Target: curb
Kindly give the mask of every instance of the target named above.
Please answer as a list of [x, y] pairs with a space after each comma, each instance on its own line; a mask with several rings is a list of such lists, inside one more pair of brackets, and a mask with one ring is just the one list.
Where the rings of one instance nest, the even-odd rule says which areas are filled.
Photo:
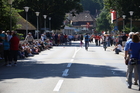
[[[120, 52], [119, 51], [119, 55], [123, 56], [124, 58], [125, 53], [124, 55], [124, 51]], [[108, 47], [108, 49], [112, 50], [113, 52], [114, 46], [110, 46], [112, 47]]]

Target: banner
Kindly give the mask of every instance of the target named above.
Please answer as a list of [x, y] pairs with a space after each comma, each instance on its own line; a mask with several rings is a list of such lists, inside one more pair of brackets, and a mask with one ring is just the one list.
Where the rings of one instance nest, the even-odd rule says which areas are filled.
[[116, 11], [115, 10], [111, 10], [111, 22], [112, 24], [114, 19], [115, 21], [116, 17]]

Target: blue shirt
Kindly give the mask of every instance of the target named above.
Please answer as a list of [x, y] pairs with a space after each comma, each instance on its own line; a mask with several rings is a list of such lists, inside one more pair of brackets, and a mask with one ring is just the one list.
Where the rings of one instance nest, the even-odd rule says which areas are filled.
[[[140, 60], [140, 43], [136, 43], [132, 42], [130, 44], [130, 58], [136, 58]], [[138, 64], [140, 64], [140, 61], [138, 61]]]
[[[89, 40], [90, 36], [86, 35], [84, 36], [85, 38], [85, 42], [89, 42]], [[88, 39], [86, 39], [86, 36], [88, 36]]]
[[132, 39], [129, 39], [125, 44], [125, 46], [124, 51], [128, 51], [130, 48], [130, 44], [132, 41]]
[[4, 46], [4, 50], [9, 50], [10, 48], [10, 43], [8, 41], [4, 41], [3, 44]]

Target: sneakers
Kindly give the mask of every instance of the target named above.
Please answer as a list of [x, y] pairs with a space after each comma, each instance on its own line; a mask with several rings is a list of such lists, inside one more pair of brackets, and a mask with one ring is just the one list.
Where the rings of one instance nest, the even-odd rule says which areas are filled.
[[128, 88], [131, 89], [131, 87], [132, 86], [128, 85]]
[[138, 83], [136, 82], [134, 82], [134, 85], [138, 85]]

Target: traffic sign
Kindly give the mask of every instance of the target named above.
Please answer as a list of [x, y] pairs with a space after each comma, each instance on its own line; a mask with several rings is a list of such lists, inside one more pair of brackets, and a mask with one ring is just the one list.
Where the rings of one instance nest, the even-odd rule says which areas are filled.
[[114, 30], [118, 30], [118, 26], [114, 26]]

